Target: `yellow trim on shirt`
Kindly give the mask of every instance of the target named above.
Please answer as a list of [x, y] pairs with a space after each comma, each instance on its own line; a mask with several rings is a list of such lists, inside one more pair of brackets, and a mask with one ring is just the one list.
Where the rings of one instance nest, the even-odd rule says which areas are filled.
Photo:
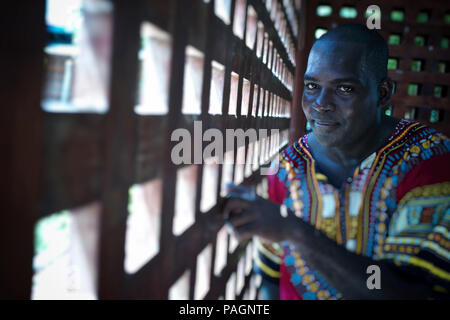
[[426, 269], [431, 273], [440, 278], [450, 281], [450, 273], [447, 272], [435, 266], [431, 263], [429, 262], [413, 256], [409, 256], [408, 263]]
[[258, 258], [256, 258], [255, 261], [257, 265], [263, 272], [271, 277], [275, 278], [279, 278], [281, 277], [281, 273], [272, 269], [266, 265]]
[[262, 254], [268, 258], [268, 259], [277, 264], [281, 264], [281, 258], [280, 258], [276, 256], [268, 250], [263, 246], [259, 246], [258, 249]]
[[316, 171], [316, 177], [318, 180], [327, 181], [328, 179], [324, 174], [320, 173], [317, 173]]
[[272, 252], [268, 249], [265, 246], [258, 238], [257, 247], [258, 251], [259, 251], [270, 260], [275, 263], [277, 264], [281, 264], [282, 262], [281, 257]]

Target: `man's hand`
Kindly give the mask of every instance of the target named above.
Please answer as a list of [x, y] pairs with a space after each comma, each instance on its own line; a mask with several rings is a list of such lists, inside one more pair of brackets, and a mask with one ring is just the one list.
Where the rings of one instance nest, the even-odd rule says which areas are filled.
[[259, 236], [271, 241], [277, 242], [282, 241], [287, 239], [292, 223], [288, 223], [289, 219], [281, 217], [280, 210], [280, 206], [272, 202], [261, 197], [257, 196], [255, 200], [251, 201], [246, 200], [236, 197], [231, 197], [226, 200], [223, 211], [225, 217], [231, 226], [240, 242], [249, 239], [253, 236]]

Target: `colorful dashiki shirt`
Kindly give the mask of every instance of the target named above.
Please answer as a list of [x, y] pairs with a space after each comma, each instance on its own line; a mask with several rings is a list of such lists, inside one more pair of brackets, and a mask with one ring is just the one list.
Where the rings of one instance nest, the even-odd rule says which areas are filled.
[[[404, 271], [421, 278], [432, 286], [433, 291], [445, 296], [450, 292], [450, 140], [433, 129], [419, 123], [401, 120], [386, 145], [365, 159], [355, 171], [352, 177], [338, 189], [327, 183], [327, 177], [316, 170], [309, 148], [307, 134], [279, 154], [280, 168], [276, 175], [269, 176], [269, 197], [272, 201], [285, 204], [301, 219], [313, 225], [339, 244], [351, 251], [378, 260], [388, 260]], [[337, 289], [330, 286], [317, 271], [309, 267], [307, 261], [287, 242], [272, 244], [259, 240], [259, 249], [255, 267], [266, 279], [279, 282], [281, 299], [344, 299]]]

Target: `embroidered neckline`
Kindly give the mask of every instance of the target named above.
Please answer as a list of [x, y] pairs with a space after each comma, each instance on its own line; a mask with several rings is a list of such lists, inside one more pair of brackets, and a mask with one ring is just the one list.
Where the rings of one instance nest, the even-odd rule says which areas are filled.
[[[353, 179], [357, 176], [361, 169], [370, 168], [379, 157], [377, 157], [381, 152], [385, 150], [400, 136], [404, 136], [413, 127], [420, 123], [404, 119], [400, 119], [400, 121], [396, 125], [391, 136], [387, 139], [388, 143], [384, 145], [377, 150], [373, 152], [368, 156], [362, 160], [355, 170], [352, 175]], [[308, 141], [312, 132], [309, 132], [297, 140], [300, 148], [298, 150], [294, 144], [294, 149], [300, 154], [305, 153], [311, 162], [315, 164], [315, 160], [312, 156], [309, 143]], [[322, 174], [324, 173], [318, 172], [318, 173]]]

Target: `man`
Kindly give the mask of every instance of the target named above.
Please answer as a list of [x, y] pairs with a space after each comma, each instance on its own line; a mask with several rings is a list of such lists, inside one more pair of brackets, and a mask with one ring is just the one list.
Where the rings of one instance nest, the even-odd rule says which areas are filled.
[[240, 240], [259, 235], [260, 243], [256, 269], [263, 275], [263, 290], [265, 298], [298, 299], [411, 299], [447, 296], [450, 289], [449, 240], [450, 208], [450, 140], [446, 137], [423, 124], [387, 117], [381, 110], [389, 104], [393, 83], [387, 76], [388, 49], [385, 40], [375, 32], [359, 25], [344, 25], [331, 30], [317, 41], [311, 50], [304, 78], [303, 109], [312, 131], [284, 150], [279, 157], [280, 170], [269, 178], [269, 201], [261, 198], [251, 202], [234, 196], [225, 203], [224, 212]]

